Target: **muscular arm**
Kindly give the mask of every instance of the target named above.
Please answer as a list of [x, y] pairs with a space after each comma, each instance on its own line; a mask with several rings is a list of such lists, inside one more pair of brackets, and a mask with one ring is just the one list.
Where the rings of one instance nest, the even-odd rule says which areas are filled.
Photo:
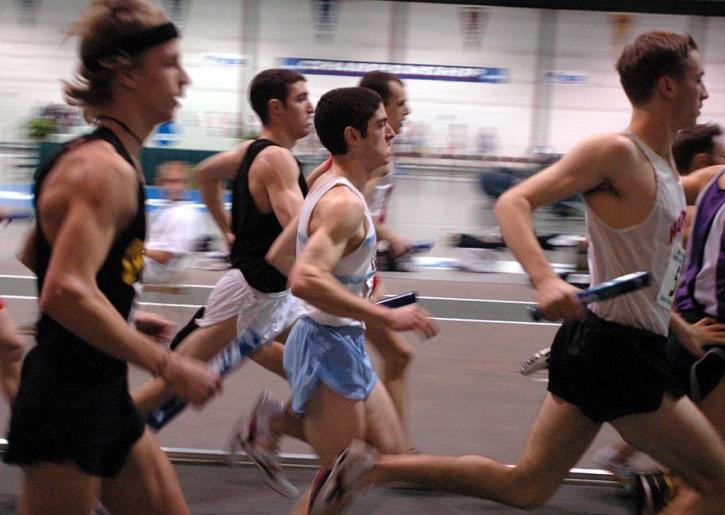
[[304, 199], [298, 183], [299, 169], [296, 161], [289, 151], [276, 147], [268, 147], [260, 156], [250, 171], [266, 192], [272, 209], [283, 228], [282, 232], [277, 238], [266, 254], [264, 259], [284, 275], [288, 277], [296, 259], [296, 238], [299, 215]]
[[296, 216], [284, 229], [274, 242], [265, 256], [265, 260], [286, 277], [290, 277], [290, 272], [296, 261], [296, 240], [299, 216]]
[[[101, 267], [116, 235], [131, 219], [135, 206], [135, 173], [126, 163], [122, 163], [107, 151], [95, 145], [83, 154], [77, 152], [63, 160], [48, 178], [39, 202], [38, 215], [43, 230], [51, 242], [53, 250], [40, 300], [40, 308], [71, 332], [90, 344], [117, 358], [132, 362], [150, 371], [157, 372], [164, 366], [165, 352], [140, 333], [132, 330], [100, 290], [96, 282], [96, 274]], [[96, 173], [98, 169], [109, 170], [113, 173]], [[115, 191], [115, 195], [104, 195], [109, 191]]]
[[228, 217], [223, 200], [226, 181], [233, 179], [250, 143], [245, 142], [240, 149], [220, 153], [212, 156], [199, 163], [194, 171], [200, 194], [208, 209], [210, 214], [224, 236], [229, 247], [233, 241], [233, 237]]
[[34, 226], [27, 235], [24, 242], [17, 255], [18, 260], [32, 272], [36, 273], [36, 264], [33, 249], [36, 242], [36, 230]]
[[314, 230], [290, 275], [291, 288], [293, 293], [326, 312], [343, 317], [349, 317], [368, 322], [388, 325], [388, 310], [372, 303], [346, 290], [335, 278], [332, 273], [335, 265], [343, 256], [349, 245], [355, 240], [361, 241], [364, 236], [364, 207], [358, 198], [345, 187], [331, 189], [317, 204], [309, 226]]
[[723, 169], [723, 165], [713, 165], [693, 172], [686, 176], [681, 177], [681, 181], [684, 189], [688, 205], [694, 205], [699, 194], [702, 189], [716, 173]]
[[304, 199], [298, 182], [299, 176], [299, 167], [293, 155], [286, 149], [279, 147], [269, 147], [263, 150], [252, 165], [249, 177], [251, 190], [260, 211], [265, 212], [264, 200], [269, 200], [269, 206], [283, 228], [287, 226], [299, 213]]
[[[377, 237], [379, 241], [384, 241], [388, 243], [388, 253], [394, 258], [404, 255], [410, 250], [411, 245], [410, 241], [394, 232], [387, 224], [378, 219], [378, 213], [373, 213]], [[364, 195], [368, 202], [368, 205], [372, 206], [376, 187], [381, 179], [391, 172], [387, 164], [375, 170], [371, 178], [365, 185]]]
[[589, 139], [578, 145], [561, 160], [505, 192], [496, 203], [495, 214], [507, 245], [528, 273], [536, 292], [534, 298], [542, 307], [547, 317], [552, 319], [579, 317], [584, 311], [575, 296], [577, 290], [560, 279], [549, 264], [533, 230], [532, 211], [538, 207], [572, 196], [577, 193], [590, 191], [606, 181], [613, 181], [612, 170], [629, 169], [633, 167], [630, 147], [623, 137], [615, 135], [606, 135]]

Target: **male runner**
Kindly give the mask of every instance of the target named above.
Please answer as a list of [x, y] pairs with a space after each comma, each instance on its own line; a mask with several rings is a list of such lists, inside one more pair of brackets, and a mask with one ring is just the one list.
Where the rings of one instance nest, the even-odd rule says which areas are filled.
[[719, 124], [700, 124], [680, 130], [675, 137], [673, 144], [673, 155], [677, 169], [681, 175], [685, 176], [696, 170], [715, 165], [725, 164], [725, 144], [722, 139], [722, 130]]
[[[196, 173], [201, 195], [231, 248], [232, 268], [222, 276], [213, 289], [202, 317], [190, 322], [194, 329], [183, 340], [178, 352], [208, 360], [227, 345], [259, 316], [268, 317], [269, 332], [261, 343], [270, 343], [253, 352], [251, 357], [267, 368], [284, 377], [282, 366], [283, 345], [271, 342], [274, 337], [289, 326], [299, 316], [301, 305], [287, 290], [287, 278], [264, 260], [270, 246], [283, 229], [299, 212], [307, 187], [298, 162], [289, 150], [311, 130], [312, 105], [309, 99], [304, 77], [294, 71], [283, 69], [269, 69], [258, 74], [250, 83], [250, 103], [264, 125], [259, 139], [245, 142], [239, 149], [214, 155], [199, 164]], [[161, 381], [152, 380], [134, 391], [134, 399], [142, 412], [148, 413], [170, 397], [171, 393]], [[231, 225], [223, 205], [222, 194], [225, 180], [233, 180]]]
[[[366, 338], [375, 348], [383, 359], [382, 381], [391, 397], [403, 424], [409, 451], [413, 449], [407, 425], [407, 403], [406, 376], [408, 368], [414, 357], [414, 349], [401, 335], [385, 327], [369, 324], [366, 331]], [[386, 222], [387, 211], [394, 185], [394, 172], [392, 162], [384, 165], [375, 170], [363, 191], [373, 216], [378, 242], [385, 242], [390, 259], [396, 259], [410, 251], [411, 242], [391, 229]], [[397, 75], [377, 70], [369, 72], [360, 79], [359, 86], [373, 90], [381, 96], [388, 119], [388, 123], [396, 137], [402, 130], [404, 121], [410, 113], [405, 86]], [[332, 156], [327, 161], [314, 170], [308, 177], [308, 184], [312, 184], [332, 167]], [[380, 300], [386, 292], [380, 276], [376, 275], [371, 299], [375, 301]], [[258, 403], [256, 409], [263, 408], [264, 403]]]
[[[687, 242], [696, 211], [695, 201], [700, 193], [716, 174], [720, 173], [725, 160], [723, 153], [722, 131], [718, 124], [700, 124], [680, 130], [675, 137], [672, 148], [673, 159], [681, 176], [688, 204], [686, 221], [683, 230], [683, 239]], [[715, 320], [709, 317], [703, 323], [688, 325], [688, 337], [679, 338], [671, 333], [668, 339], [668, 356], [673, 364], [680, 388], [692, 398], [702, 410], [699, 399], [691, 397], [690, 372], [697, 359], [703, 356], [702, 346], [718, 342], [722, 337], [718, 330], [719, 324], [711, 323]], [[621, 441], [598, 450], [593, 458], [595, 462], [624, 480], [647, 470], [638, 468], [636, 463], [640, 453], [630, 445]], [[725, 423], [718, 423], [716, 408], [719, 404], [725, 414], [725, 405], [720, 401], [714, 401], [716, 395], [709, 399], [704, 412], [716, 427], [724, 427]], [[697, 303], [692, 292], [680, 288], [678, 292], [678, 298], [691, 298], [690, 302]], [[710, 226], [703, 225], [697, 229], [700, 234], [709, 234]], [[708, 257], [708, 263], [718, 262], [718, 255]], [[717, 251], [717, 246], [710, 245], [707, 249], [713, 252]], [[696, 260], [694, 266], [701, 266], [704, 262]], [[702, 271], [693, 272], [693, 278], [699, 276]], [[707, 239], [702, 236], [697, 239], [701, 243]], [[700, 316], [695, 315], [696, 321], [703, 317], [698, 309]], [[718, 210], [711, 203], [708, 208]], [[712, 195], [708, 195], [708, 199], [715, 200]]]
[[[419, 330], [429, 338], [437, 332], [436, 324], [417, 305], [388, 310], [369, 301], [375, 269], [376, 238], [372, 216], [361, 192], [374, 170], [387, 162], [391, 154], [390, 140], [393, 136], [380, 96], [368, 88], [333, 89], [320, 99], [315, 116], [315, 127], [322, 143], [334, 157], [331, 170], [316, 182], [302, 209], [296, 235], [292, 228], [287, 229], [270, 253], [270, 260], [274, 262], [276, 248], [288, 249], [296, 242], [296, 263], [289, 276], [292, 292], [317, 308], [295, 324], [287, 341], [284, 354], [284, 366], [292, 392], [292, 410], [303, 418], [305, 437], [320, 457], [322, 478], [337, 455], [354, 438], [364, 438], [381, 451], [397, 453], [405, 451], [405, 444], [398, 417], [384, 386], [378, 382], [364, 348], [364, 322], [376, 323], [396, 330]], [[302, 502], [297, 509], [305, 511]]]
[[[264, 390], [252, 409], [241, 416], [230, 436], [231, 450], [241, 446], [257, 463], [266, 483], [278, 492], [291, 496], [296, 495], [296, 491], [287, 479], [279, 465], [277, 453], [279, 437], [284, 433], [305, 440], [300, 423], [271, 391]], [[406, 443], [406, 449], [411, 450], [410, 438], [406, 429], [405, 404], [405, 372], [413, 356], [413, 350], [409, 343], [400, 335], [386, 327], [371, 323], [366, 327], [366, 336], [383, 357], [383, 383], [388, 391], [402, 422]], [[384, 220], [393, 183], [390, 167], [387, 163], [375, 170], [366, 186], [365, 195], [372, 212], [376, 230], [388, 242], [389, 252], [396, 257], [406, 252], [409, 248], [410, 243], [397, 235], [385, 225]], [[374, 71], [362, 77], [360, 85], [376, 91], [382, 98], [390, 126], [395, 135], [400, 132], [405, 118], [409, 113], [405, 89], [399, 78], [386, 72]], [[332, 156], [308, 176], [307, 181], [311, 186], [321, 177], [325, 177], [332, 166]], [[383, 295], [379, 276], [375, 275], [372, 300], [379, 300]], [[286, 274], [292, 263], [280, 267]]]
[[[671, 156], [671, 145], [677, 130], [694, 125], [707, 92], [702, 82], [703, 71], [695, 42], [689, 37], [655, 30], [642, 35], [625, 48], [616, 66], [624, 89], [632, 105], [632, 117], [627, 132], [596, 136], [581, 143], [557, 163], [504, 193], [494, 209], [507, 244], [528, 272], [535, 290], [534, 297], [548, 319], [565, 319], [552, 347], [549, 391], [517, 464], [512, 468], [486, 457], [382, 456], [365, 472], [370, 455], [355, 444], [340, 455], [335, 467], [320, 488], [319, 502], [310, 512], [317, 513], [349, 500], [351, 491], [371, 484], [399, 480], [416, 482], [427, 487], [490, 499], [530, 510], [549, 499], [607, 421], [626, 439], [671, 469], [701, 495], [697, 513], [721, 513], [725, 502], [725, 445], [700, 411], [685, 397], [678, 399], [667, 392], [672, 385], [664, 350], [678, 271], [681, 267], [680, 231], [684, 220], [685, 200]], [[595, 284], [632, 271], [649, 270], [654, 278], [652, 287], [584, 308], [576, 297], [577, 289], [556, 276], [533, 233], [531, 210], [581, 192], [586, 201], [592, 279]], [[673, 510], [679, 506], [679, 499], [673, 501]]]
[[[408, 368], [414, 356], [413, 348], [402, 335], [384, 326], [370, 324], [366, 330], [366, 337], [383, 359], [382, 381], [390, 396], [401, 419], [407, 442], [407, 449], [411, 450], [413, 446], [408, 427], [406, 379]], [[394, 164], [391, 162], [374, 170], [371, 180], [366, 184], [364, 192], [374, 220], [377, 238], [387, 244], [387, 252], [392, 260], [398, 258], [410, 251], [411, 242], [394, 232], [386, 222], [387, 211], [394, 185]], [[404, 120], [410, 113], [404, 84], [398, 77], [390, 73], [381, 71], [371, 71], [361, 78], [359, 86], [371, 89], [381, 96], [389, 124], [395, 136], [401, 133]], [[375, 278], [372, 300], [376, 301], [382, 298], [386, 292], [379, 274]]]
[[36, 224], [33, 252], [39, 283], [40, 313], [36, 344], [24, 361], [19, 390], [13, 405], [5, 461], [23, 466], [21, 513], [93, 513], [100, 499], [109, 511], [123, 513], [188, 513], [173, 468], [129, 398], [126, 366], [129, 361], [157, 375], [182, 397], [197, 403], [204, 403], [220, 386], [219, 376], [202, 363], [175, 355], [131, 327], [126, 321], [134, 298], [134, 283], [140, 279], [145, 225], [143, 184], [138, 158], [143, 141], [156, 125], [170, 119], [189, 79], [181, 65], [177, 29], [159, 9], [139, 0], [94, 1], [71, 31], [81, 37], [80, 52], [81, 65], [76, 80], [64, 88], [69, 103], [83, 107], [87, 119], [95, 119], [97, 130], [65, 145], [57, 157], [37, 171], [35, 189]]
[[[699, 124], [692, 127], [683, 129], [676, 134], [672, 148], [672, 155], [683, 184], [688, 205], [686, 218], [682, 233], [684, 243], [688, 240], [690, 226], [694, 215], [694, 203], [699, 193], [702, 189], [719, 169], [716, 165], [725, 164], [725, 157], [723, 153], [723, 143], [720, 137], [722, 133], [718, 124]], [[624, 472], [627, 467], [626, 462], [633, 449], [625, 444], [624, 448], [617, 446], [613, 453], [609, 448], [595, 456], [595, 461], [615, 473]], [[547, 347], [535, 353], [524, 361], [520, 369], [522, 374], [528, 375], [548, 367], [548, 362], [551, 349]], [[546, 249], [543, 241], [539, 240]]]

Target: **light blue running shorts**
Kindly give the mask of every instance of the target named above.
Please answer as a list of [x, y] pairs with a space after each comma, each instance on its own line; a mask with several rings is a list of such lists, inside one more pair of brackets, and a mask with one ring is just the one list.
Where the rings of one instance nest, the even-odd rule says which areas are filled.
[[377, 381], [377, 376], [371, 365], [369, 358], [364, 348], [364, 328], [357, 326], [332, 326], [322, 325], [308, 317], [303, 317], [294, 326], [285, 344], [284, 357], [284, 367], [292, 393], [292, 408], [296, 414], [303, 415], [305, 405], [317, 386], [321, 382], [345, 398], [352, 400], [364, 400], [370, 395]]

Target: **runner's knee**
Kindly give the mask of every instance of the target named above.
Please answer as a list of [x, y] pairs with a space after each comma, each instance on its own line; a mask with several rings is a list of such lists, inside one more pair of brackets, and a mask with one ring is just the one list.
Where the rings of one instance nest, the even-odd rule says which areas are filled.
[[514, 478], [511, 490], [509, 503], [517, 508], [529, 511], [534, 510], [540, 507], [550, 499], [556, 492], [560, 485], [560, 481], [547, 480], [547, 478], [535, 477], [516, 467], [511, 469]]
[[522, 485], [512, 500], [511, 504], [520, 509], [531, 511], [540, 507], [552, 497], [556, 491], [556, 487], [551, 487], [543, 483], [530, 483]]
[[397, 348], [392, 352], [384, 356], [384, 360], [386, 372], [390, 372], [397, 371], [401, 373], [406, 370], [413, 359], [415, 354], [413, 349], [407, 346], [404, 348]]

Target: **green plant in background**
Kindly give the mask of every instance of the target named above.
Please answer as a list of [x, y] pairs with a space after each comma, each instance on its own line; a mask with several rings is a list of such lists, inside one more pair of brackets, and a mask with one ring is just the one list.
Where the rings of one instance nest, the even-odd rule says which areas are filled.
[[46, 117], [38, 117], [29, 121], [26, 126], [28, 138], [36, 142], [43, 141], [48, 136], [56, 132], [56, 124], [54, 120]]
[[73, 134], [74, 130], [84, 125], [80, 109], [63, 104], [48, 104], [43, 106], [38, 107], [32, 117], [24, 126], [27, 138], [35, 142], [40, 142], [46, 139], [49, 135], [58, 134]]

